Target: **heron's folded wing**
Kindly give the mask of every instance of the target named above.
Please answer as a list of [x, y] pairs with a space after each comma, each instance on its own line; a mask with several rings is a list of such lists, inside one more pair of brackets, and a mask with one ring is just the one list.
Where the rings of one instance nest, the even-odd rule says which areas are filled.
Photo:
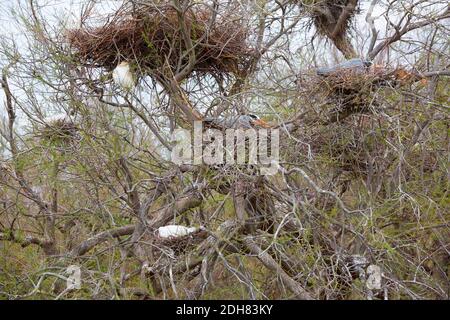
[[317, 75], [322, 76], [326, 76], [332, 74], [337, 71], [337, 68], [335, 67], [321, 67], [316, 70]]

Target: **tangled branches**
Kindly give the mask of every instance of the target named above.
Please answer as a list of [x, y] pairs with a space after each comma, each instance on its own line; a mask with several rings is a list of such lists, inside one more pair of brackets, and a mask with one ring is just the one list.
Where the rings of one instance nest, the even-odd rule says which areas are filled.
[[358, 2], [357, 0], [325, 0], [323, 1], [298, 1], [301, 7], [309, 13], [307, 14], [311, 17], [311, 21], [319, 34], [326, 37], [343, 53], [346, 58], [351, 58], [356, 56], [356, 53], [349, 39], [348, 32], [351, 26], [354, 16], [359, 13]]
[[195, 64], [191, 70], [201, 73], [228, 74], [238, 74], [245, 63], [252, 55], [252, 51], [247, 42], [247, 29], [244, 21], [238, 12], [228, 9], [224, 12], [216, 13], [216, 8], [209, 9], [199, 5], [190, 6], [186, 11], [176, 8], [172, 4], [141, 5], [131, 8], [125, 6], [111, 16], [106, 19], [107, 23], [99, 27], [91, 27], [85, 26], [80, 29], [67, 30], [66, 40], [75, 51], [77, 58], [83, 64], [96, 67], [101, 67], [111, 70], [122, 60], [134, 61], [139, 72], [145, 74], [170, 72], [175, 73], [177, 69], [189, 62], [189, 55], [195, 53]]

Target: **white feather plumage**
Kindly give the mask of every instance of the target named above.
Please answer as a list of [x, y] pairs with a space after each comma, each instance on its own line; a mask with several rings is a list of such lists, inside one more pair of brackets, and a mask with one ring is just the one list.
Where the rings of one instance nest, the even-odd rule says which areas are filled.
[[66, 114], [57, 114], [47, 117], [46, 116], [43, 120], [44, 123], [48, 125], [52, 125], [56, 123], [67, 122], [71, 122], [71, 118]]
[[197, 231], [203, 227], [198, 228], [194, 227], [187, 227], [179, 225], [166, 225], [168, 226], [159, 227], [158, 229], [158, 233], [159, 237], [163, 238], [176, 237], [182, 237], [188, 235]]
[[130, 69], [129, 63], [125, 61], [122, 61], [113, 71], [113, 79], [116, 84], [120, 86], [125, 90], [129, 90], [133, 89], [135, 84], [134, 81], [132, 73]]

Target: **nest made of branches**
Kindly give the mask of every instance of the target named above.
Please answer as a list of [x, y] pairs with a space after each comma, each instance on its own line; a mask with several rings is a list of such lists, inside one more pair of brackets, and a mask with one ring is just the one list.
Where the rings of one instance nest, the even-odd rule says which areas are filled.
[[180, 255], [199, 244], [208, 237], [208, 232], [204, 230], [198, 230], [194, 232], [184, 236], [179, 236], [164, 238], [157, 236], [154, 239], [155, 248], [159, 248], [161, 252], [162, 251], [169, 249], [176, 255]]
[[67, 145], [78, 138], [78, 127], [70, 118], [66, 117], [64, 118], [58, 118], [47, 121], [37, 129], [37, 136], [41, 139], [49, 142], [53, 144], [62, 145]]
[[310, 20], [310, 26], [314, 25], [317, 31], [317, 33], [332, 41], [337, 48], [348, 58], [354, 56], [356, 54], [348, 38], [348, 34], [351, 27], [354, 16], [360, 12], [358, 0], [298, 0], [300, 6], [306, 10], [311, 19]]
[[[85, 65], [96, 67], [101, 67], [111, 70], [122, 60], [133, 61], [144, 74], [151, 74], [165, 70], [169, 67], [172, 73], [188, 62], [189, 56], [180, 26], [180, 20], [177, 10], [169, 4], [155, 6], [144, 6], [132, 9], [124, 7], [106, 19], [107, 23], [99, 27], [85, 27], [78, 29], [67, 30], [66, 39], [80, 62]], [[195, 53], [195, 63], [192, 71], [205, 73], [228, 74], [237, 74], [253, 54], [247, 43], [247, 29], [241, 17], [236, 13], [223, 13], [214, 17], [211, 11], [194, 5], [184, 13], [184, 18]]]
[[[324, 35], [328, 35], [335, 31], [337, 36], [344, 37], [350, 26], [355, 14], [359, 12], [358, 1], [346, 0], [325, 0], [319, 2], [313, 6], [312, 13], [313, 22], [320, 34]], [[338, 30], [334, 30], [338, 22], [345, 10], [348, 10], [348, 14], [340, 25]]]
[[323, 89], [325, 88], [327, 96], [342, 97], [347, 97], [363, 93], [368, 94], [381, 85], [383, 80], [379, 75], [371, 72], [359, 73], [348, 71], [343, 71], [328, 76], [324, 78], [319, 76], [316, 80], [317, 85]]
[[396, 76], [395, 70], [371, 68], [364, 72], [356, 70], [340, 70], [326, 76], [313, 75], [298, 81], [299, 86], [305, 94], [312, 95], [318, 95], [336, 103], [343, 102], [355, 104], [364, 104], [369, 102], [372, 98], [372, 93], [383, 87], [393, 87], [401, 84]]

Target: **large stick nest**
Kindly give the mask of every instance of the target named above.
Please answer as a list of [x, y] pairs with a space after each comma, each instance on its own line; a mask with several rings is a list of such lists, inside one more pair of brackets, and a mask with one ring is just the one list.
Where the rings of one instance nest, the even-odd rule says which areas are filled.
[[[93, 27], [85, 26], [79, 29], [68, 30], [66, 38], [79, 61], [83, 64], [93, 67], [101, 67], [111, 70], [121, 61], [125, 60], [135, 62], [141, 72], [145, 74], [161, 73], [169, 71], [174, 73], [188, 63], [189, 56], [180, 26], [180, 20], [177, 10], [169, 4], [154, 6], [148, 6], [132, 9], [124, 7], [106, 19], [107, 23], [101, 26]], [[215, 73], [228, 73], [237, 74], [251, 56], [252, 52], [247, 43], [247, 29], [242, 18], [235, 13], [230, 12], [213, 15], [212, 10], [193, 5], [182, 15], [192, 41], [196, 59], [193, 71]]]
[[339, 70], [325, 77], [316, 75], [307, 79], [308, 82], [304, 81], [299, 82], [299, 85], [307, 87], [305, 89], [308, 94], [315, 93], [328, 98], [351, 98], [357, 96], [370, 100], [370, 94], [372, 93], [381, 87], [390, 87], [398, 85], [400, 83], [397, 75], [397, 70], [391, 70], [387, 68], [372, 68], [363, 72], [351, 70]]
[[68, 146], [78, 138], [78, 128], [76, 124], [67, 116], [63, 115], [58, 115], [44, 119], [45, 124], [38, 127], [36, 131], [36, 136], [55, 145], [60, 146]]
[[319, 34], [326, 37], [333, 42], [336, 47], [348, 58], [355, 56], [355, 52], [348, 38], [348, 34], [351, 27], [354, 16], [360, 12], [357, 0], [303, 0], [298, 2], [308, 12], [311, 19], [311, 25], [314, 25], [318, 33]]
[[[348, 13], [342, 24], [338, 25], [339, 29], [336, 32], [336, 37], [345, 37], [345, 36], [351, 25], [354, 15], [359, 12], [359, 9], [350, 5], [348, 8], [346, 8], [352, 1], [347, 0], [326, 0], [319, 2], [314, 6], [312, 11], [313, 21], [319, 33], [323, 35], [331, 35], [338, 23], [339, 19], [346, 9]], [[353, 1], [354, 2], [357, 3], [357, 1]]]

